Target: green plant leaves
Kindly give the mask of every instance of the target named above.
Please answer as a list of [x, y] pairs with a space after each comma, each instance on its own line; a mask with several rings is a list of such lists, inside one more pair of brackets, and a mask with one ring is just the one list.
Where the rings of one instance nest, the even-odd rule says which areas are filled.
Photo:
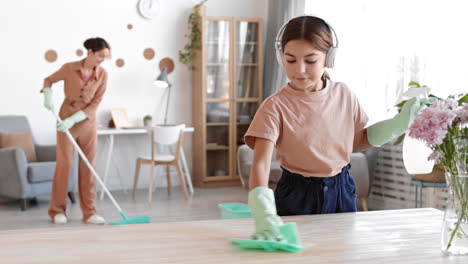
[[409, 88], [418, 88], [422, 86], [417, 82], [412, 81], [408, 84]]
[[200, 30], [201, 22], [201, 16], [199, 12], [200, 7], [208, 0], [204, 0], [198, 4], [194, 6], [193, 11], [189, 16], [188, 21], [188, 25], [190, 32], [189, 34], [185, 34], [185, 36], [189, 41], [184, 47], [184, 49], [179, 51], [179, 62], [184, 63], [182, 64], [190, 65], [190, 69], [194, 69], [192, 63], [196, 56], [197, 51], [201, 49], [201, 28]]

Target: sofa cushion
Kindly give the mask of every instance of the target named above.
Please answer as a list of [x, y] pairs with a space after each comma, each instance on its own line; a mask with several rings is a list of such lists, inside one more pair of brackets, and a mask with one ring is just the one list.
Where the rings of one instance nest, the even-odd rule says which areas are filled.
[[55, 167], [55, 162], [34, 162], [28, 164], [28, 181], [31, 183], [35, 183], [51, 181], [53, 180]]
[[[275, 190], [278, 183], [282, 175], [282, 169], [277, 161], [272, 161], [270, 169], [269, 180], [268, 184], [271, 189]], [[242, 167], [240, 168], [241, 172], [240, 176], [242, 177], [242, 182], [245, 183], [244, 187], [249, 189], [249, 181], [250, 171], [252, 164], [250, 163], [244, 163]]]
[[274, 169], [270, 171], [270, 178], [268, 183], [268, 187], [272, 189], [272, 190], [276, 190], [276, 188], [278, 184], [279, 180], [281, 177], [283, 171], [281, 170], [283, 169]]
[[365, 154], [361, 152], [354, 152], [356, 153], [351, 153], [350, 157], [351, 161], [350, 162], [351, 166], [350, 173], [353, 177], [356, 185], [356, 193], [359, 198], [366, 198], [369, 196], [370, 188], [370, 181], [368, 165], [367, 158]]
[[276, 160], [271, 162], [269, 179], [269, 183], [268, 184], [271, 189], [275, 190], [278, 183], [282, 175], [283, 171], [281, 167], [280, 166], [279, 162], [276, 161]]
[[37, 160], [31, 132], [27, 132], [11, 133], [0, 133], [0, 148], [10, 148], [14, 147], [21, 148], [25, 152], [26, 156], [28, 162], [33, 162]]

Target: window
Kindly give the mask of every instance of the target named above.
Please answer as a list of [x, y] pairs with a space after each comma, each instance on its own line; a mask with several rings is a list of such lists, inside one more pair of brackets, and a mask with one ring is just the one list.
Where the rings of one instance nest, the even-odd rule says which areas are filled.
[[466, 5], [463, 0], [449, 0], [445, 1], [429, 0], [330, 0], [326, 1], [310, 0], [306, 2], [306, 14], [318, 15], [332, 25], [338, 35], [339, 43], [335, 69], [329, 70], [333, 80], [346, 82], [358, 96], [370, 119], [370, 124], [392, 116], [395, 112], [391, 110], [411, 80], [417, 81], [432, 88], [432, 93], [442, 97], [467, 91], [468, 87], [464, 77], [468, 75], [468, 35], [465, 28], [468, 23], [468, 17], [465, 13]]

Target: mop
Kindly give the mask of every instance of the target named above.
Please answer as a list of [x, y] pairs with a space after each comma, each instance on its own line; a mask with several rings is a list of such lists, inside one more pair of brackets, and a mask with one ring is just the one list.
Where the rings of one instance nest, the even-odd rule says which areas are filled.
[[[147, 216], [127, 217], [126, 215], [111, 194], [105, 185], [92, 166], [70, 133], [68, 129], [63, 132], [65, 132], [69, 140], [70, 140], [82, 159], [95, 177], [108, 196], [111, 200], [114, 205], [118, 210], [123, 219], [122, 221], [118, 221], [109, 223], [109, 225], [113, 225], [136, 224], [150, 223], [150, 218]], [[60, 122], [62, 121], [58, 114], [52, 111], [57, 121]]]

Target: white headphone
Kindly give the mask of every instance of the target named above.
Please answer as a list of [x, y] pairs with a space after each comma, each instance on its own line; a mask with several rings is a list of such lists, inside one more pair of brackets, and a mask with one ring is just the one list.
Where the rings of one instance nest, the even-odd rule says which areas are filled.
[[[333, 68], [334, 66], [334, 62], [336, 54], [338, 47], [338, 39], [336, 33], [330, 24], [329, 24], [322, 19], [318, 17], [313, 16], [309, 16], [316, 18], [320, 20], [329, 28], [332, 33], [332, 39], [335, 38], [335, 44], [332, 43], [326, 54], [325, 65], [325, 67], [329, 68]], [[284, 30], [291, 20], [298, 18], [298, 17], [295, 17], [282, 26], [278, 32], [275, 41], [276, 58], [280, 66], [283, 66], [283, 51], [281, 46]], [[298, 16], [301, 17], [308, 17], [305, 15], [301, 16]]]

